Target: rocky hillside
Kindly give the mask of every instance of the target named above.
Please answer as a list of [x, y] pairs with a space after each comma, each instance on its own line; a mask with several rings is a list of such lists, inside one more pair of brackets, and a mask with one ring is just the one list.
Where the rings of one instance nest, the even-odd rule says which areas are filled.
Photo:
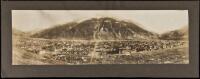
[[153, 33], [146, 30], [135, 24], [131, 22], [127, 22], [122, 20], [119, 20], [107, 17], [103, 17], [105, 18], [94, 18], [87, 20], [83, 21], [79, 23], [74, 22], [61, 25], [58, 25], [54, 27], [46, 29], [32, 35], [32, 37], [37, 38], [56, 39], [61, 38], [68, 39], [72, 39], [89, 40], [97, 39], [106, 40], [118, 40], [137, 39], [145, 39], [154, 38], [158, 38], [158, 34]]
[[163, 33], [160, 37], [161, 39], [170, 40], [187, 40], [189, 35], [188, 32], [188, 27], [184, 26], [186, 27], [180, 28], [182, 29], [174, 30], [169, 32]]

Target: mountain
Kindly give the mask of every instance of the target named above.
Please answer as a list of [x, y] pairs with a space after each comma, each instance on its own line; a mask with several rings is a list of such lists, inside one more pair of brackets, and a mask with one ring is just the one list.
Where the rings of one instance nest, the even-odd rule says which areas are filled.
[[25, 34], [25, 32], [23, 32], [17, 29], [13, 28], [12, 31], [13, 36], [24, 36]]
[[54, 27], [46, 29], [32, 35], [32, 37], [37, 38], [56, 39], [61, 38], [67, 39], [71, 39], [90, 40], [96, 39], [107, 40], [118, 40], [137, 39], [142, 39], [157, 38], [158, 36], [159, 35], [148, 31], [133, 23], [115, 19], [113, 18], [105, 17], [103, 18], [92, 18], [88, 20], [83, 21], [79, 23], [75, 22], [73, 22], [61, 25], [58, 25]]
[[19, 30], [15, 28], [12, 28], [12, 35], [16, 37], [16, 36], [19, 37], [28, 37], [32, 34], [30, 32], [26, 32]]
[[184, 26], [186, 27], [181, 28], [177, 30], [175, 30], [161, 34], [160, 39], [171, 40], [187, 40], [189, 35], [188, 32], [188, 27]]

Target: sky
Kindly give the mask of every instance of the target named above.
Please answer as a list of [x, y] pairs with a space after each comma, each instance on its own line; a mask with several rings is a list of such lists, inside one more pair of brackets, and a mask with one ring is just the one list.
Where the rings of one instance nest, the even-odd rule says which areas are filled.
[[179, 29], [183, 27], [188, 26], [189, 23], [188, 18], [189, 18], [188, 14], [188, 10], [12, 10], [12, 27], [19, 30], [27, 32], [30, 31], [37, 31], [51, 27], [52, 27], [59, 24], [63, 24], [74, 21], [80, 22], [91, 18], [109, 17], [113, 17], [118, 19], [121, 20], [129, 21], [135, 23], [139, 25], [143, 28], [149, 31], [161, 34], [162, 33], [174, 30]]

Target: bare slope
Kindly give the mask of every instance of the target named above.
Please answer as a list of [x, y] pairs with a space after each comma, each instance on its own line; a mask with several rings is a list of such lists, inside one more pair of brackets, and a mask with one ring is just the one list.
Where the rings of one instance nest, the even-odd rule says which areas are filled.
[[175, 30], [161, 34], [160, 38], [162, 39], [169, 40], [187, 40], [189, 35], [188, 31], [188, 27], [184, 26], [186, 27], [181, 28], [177, 30]]
[[55, 26], [55, 27], [43, 30], [40, 32], [33, 34], [32, 37], [38, 38], [55, 39], [59, 38], [70, 39], [90, 40], [96, 39], [107, 40], [117, 40], [134, 39], [157, 38], [158, 35], [156, 34], [143, 29], [139, 26], [133, 23], [124, 21], [118, 20], [112, 18], [106, 17], [102, 18], [98, 18], [100, 19], [94, 18], [80, 22], [81, 23], [72, 22], [74, 23], [69, 23], [62, 25]]

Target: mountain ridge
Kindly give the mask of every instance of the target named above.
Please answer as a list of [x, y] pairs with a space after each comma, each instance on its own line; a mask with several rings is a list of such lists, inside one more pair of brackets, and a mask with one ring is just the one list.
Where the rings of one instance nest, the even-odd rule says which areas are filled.
[[124, 21], [122, 20], [118, 20], [108, 17], [104, 17], [102, 18], [93, 18], [83, 21], [79, 23], [75, 22], [68, 23], [63, 25], [59, 25], [48, 29], [43, 30], [38, 33], [33, 34], [32, 37], [39, 38], [55, 39], [59, 38], [72, 39], [91, 40], [95, 39], [106, 40], [119, 40], [134, 39], [138, 39], [153, 38], [157, 38], [158, 35], [154, 33], [148, 31], [133, 23]]
[[164, 33], [160, 35], [160, 39], [169, 40], [188, 40], [189, 32], [188, 33], [189, 29], [188, 26], [185, 26], [179, 29], [174, 30]]

